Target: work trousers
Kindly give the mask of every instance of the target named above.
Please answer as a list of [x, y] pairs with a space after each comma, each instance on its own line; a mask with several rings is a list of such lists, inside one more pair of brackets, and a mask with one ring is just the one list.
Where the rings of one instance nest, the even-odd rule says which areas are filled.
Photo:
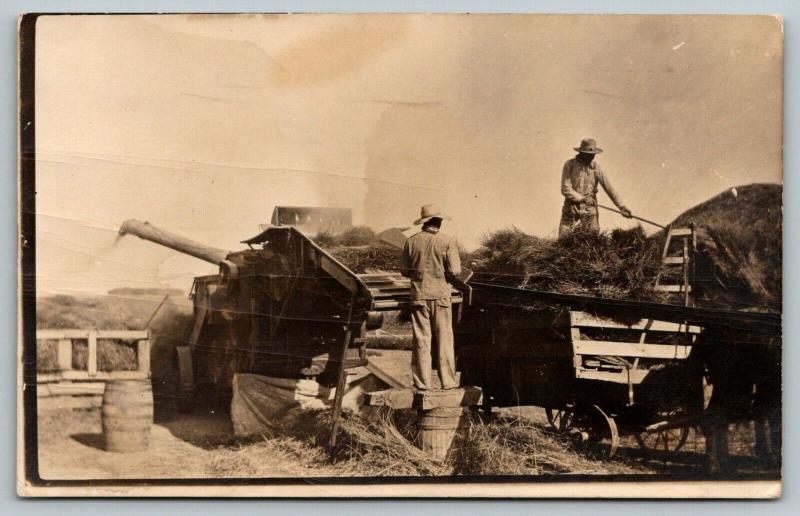
[[412, 362], [412, 371], [414, 386], [418, 389], [432, 389], [432, 345], [436, 343], [439, 377], [443, 389], [458, 388], [455, 365], [451, 302], [449, 298], [442, 299], [413, 301], [411, 308], [413, 339]]
[[559, 226], [558, 238], [563, 238], [571, 232], [578, 230], [599, 233], [599, 220], [597, 206], [590, 206], [583, 203], [572, 203], [568, 201], [564, 205]]

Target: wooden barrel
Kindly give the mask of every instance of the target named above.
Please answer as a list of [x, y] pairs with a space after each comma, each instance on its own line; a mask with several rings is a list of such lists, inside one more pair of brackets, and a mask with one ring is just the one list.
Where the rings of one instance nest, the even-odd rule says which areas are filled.
[[153, 400], [152, 389], [150, 380], [113, 380], [106, 383], [103, 399], [102, 410], [102, 427], [105, 440], [105, 450], [113, 452], [129, 452], [142, 451], [148, 448], [151, 428], [153, 421]]
[[448, 454], [457, 438], [464, 438], [468, 435], [470, 424], [470, 408], [438, 408], [420, 412], [418, 423], [418, 446], [438, 460], [445, 460]]

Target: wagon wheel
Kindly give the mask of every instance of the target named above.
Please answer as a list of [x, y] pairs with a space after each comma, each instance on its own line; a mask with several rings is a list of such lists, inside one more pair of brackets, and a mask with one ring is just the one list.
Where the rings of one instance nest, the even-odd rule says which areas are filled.
[[548, 407], [545, 409], [548, 423], [554, 431], [563, 433], [568, 431], [573, 424], [573, 412], [568, 408], [555, 409]]
[[580, 432], [581, 435], [587, 437], [583, 443], [588, 453], [592, 456], [603, 459], [609, 459], [615, 456], [620, 443], [617, 425], [613, 417], [609, 416], [598, 405], [592, 405], [591, 411], [587, 416], [584, 422], [584, 431]]
[[646, 450], [653, 451], [676, 452], [680, 450], [688, 439], [690, 427], [686, 426], [670, 428], [664, 430], [651, 432], [644, 432], [635, 435], [635, 439], [641, 448]]

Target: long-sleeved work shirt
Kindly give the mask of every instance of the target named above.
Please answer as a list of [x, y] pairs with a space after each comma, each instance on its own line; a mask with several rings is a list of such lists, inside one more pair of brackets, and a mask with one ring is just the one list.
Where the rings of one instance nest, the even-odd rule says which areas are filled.
[[457, 245], [455, 239], [441, 233], [435, 228], [424, 228], [420, 232], [410, 237], [406, 242], [402, 253], [400, 269], [402, 275], [411, 279], [410, 299], [414, 301], [450, 298], [452, 290], [447, 280], [447, 275], [457, 276], [461, 274], [461, 265]]
[[598, 185], [602, 186], [609, 197], [617, 207], [621, 208], [625, 206], [618, 194], [614, 189], [601, 167], [596, 161], [592, 161], [589, 165], [582, 164], [576, 157], [565, 162], [562, 173], [561, 186], [561, 191], [567, 201], [579, 203], [583, 200], [585, 195], [590, 195], [596, 197], [598, 189]]

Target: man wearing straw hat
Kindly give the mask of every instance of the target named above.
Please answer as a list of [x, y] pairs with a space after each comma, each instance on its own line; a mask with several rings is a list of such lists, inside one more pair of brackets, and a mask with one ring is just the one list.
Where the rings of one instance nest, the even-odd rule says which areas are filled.
[[561, 182], [561, 193], [565, 197], [559, 229], [559, 239], [577, 229], [598, 233], [599, 229], [597, 198], [598, 185], [602, 187], [610, 198], [626, 218], [631, 218], [632, 213], [623, 203], [604, 172], [600, 166], [594, 159], [597, 154], [601, 153], [602, 149], [598, 148], [594, 139], [588, 138], [582, 140], [580, 146], [573, 149], [579, 153], [564, 164]]
[[410, 296], [413, 337], [412, 372], [415, 389], [424, 390], [432, 388], [432, 362], [431, 351], [433, 342], [438, 343], [438, 370], [442, 389], [450, 389], [458, 387], [455, 371], [454, 342], [452, 323], [451, 296], [452, 290], [447, 278], [461, 275], [460, 257], [455, 239], [441, 233], [440, 229], [443, 219], [451, 220], [434, 203], [422, 206], [421, 217], [413, 223], [422, 226], [422, 230], [406, 240], [401, 259], [401, 273], [411, 280]]

